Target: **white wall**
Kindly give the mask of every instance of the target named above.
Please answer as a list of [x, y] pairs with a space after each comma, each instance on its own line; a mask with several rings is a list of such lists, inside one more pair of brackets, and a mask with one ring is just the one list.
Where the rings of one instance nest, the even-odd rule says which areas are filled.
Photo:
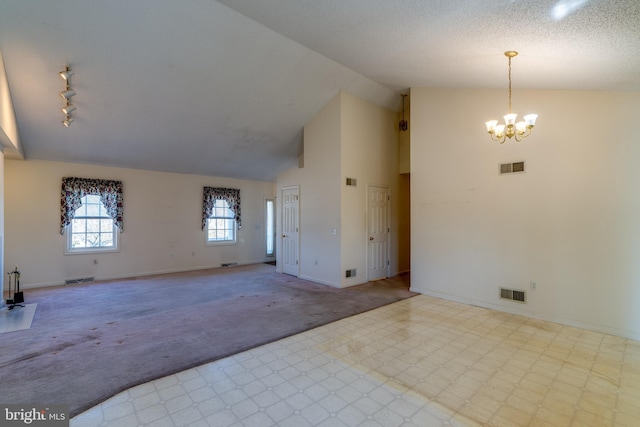
[[[407, 201], [406, 187], [401, 191], [399, 187], [397, 114], [341, 91], [304, 127], [304, 167], [281, 173], [277, 181], [278, 189], [293, 185], [300, 185], [300, 272], [299, 277], [337, 287], [350, 286], [366, 282], [366, 251], [367, 247], [366, 218], [367, 186], [372, 185], [388, 186], [392, 195], [391, 208], [391, 275], [397, 274], [399, 265], [408, 266], [408, 251], [403, 251], [404, 259], [399, 261], [399, 245], [408, 243], [408, 235], [401, 239], [398, 233], [400, 221], [408, 221], [408, 210], [400, 211], [400, 206]], [[357, 178], [357, 187], [345, 187], [345, 177]], [[357, 277], [345, 278], [344, 270], [354, 268], [358, 271]]]
[[[299, 206], [300, 220], [300, 252], [299, 277], [336, 287], [340, 285], [340, 197], [339, 186], [341, 181], [340, 162], [340, 144], [341, 98], [339, 93], [318, 112], [304, 128], [304, 168], [298, 168], [279, 174], [277, 180], [278, 192], [281, 188], [293, 185], [300, 185], [300, 202]], [[278, 212], [277, 224], [278, 236], [281, 236], [281, 220]], [[277, 251], [277, 259], [281, 260], [280, 251]], [[331, 234], [334, 228], [337, 234]], [[281, 244], [276, 247], [281, 248]]]
[[[538, 124], [529, 138], [519, 143], [510, 140], [503, 145], [491, 141], [484, 128], [484, 121], [501, 116], [506, 108], [504, 91], [482, 90], [434, 90], [418, 88], [411, 91], [411, 145], [412, 289], [427, 294], [640, 339], [640, 195], [640, 169], [636, 165], [640, 150], [636, 124], [640, 101], [639, 93], [556, 91], [514, 91], [514, 111], [520, 113], [535, 112], [539, 114]], [[498, 299], [499, 286], [526, 290], [528, 301], [525, 305]], [[526, 161], [526, 173], [498, 176], [499, 163]]]
[[[343, 179], [340, 184], [341, 194], [341, 228], [342, 232], [341, 283], [342, 287], [367, 282], [367, 251], [369, 234], [367, 228], [367, 207], [368, 187], [372, 185], [387, 187], [391, 195], [390, 208], [390, 228], [391, 228], [389, 253], [390, 259], [390, 275], [396, 275], [398, 271], [399, 242], [398, 238], [398, 221], [408, 220], [408, 216], [399, 217], [406, 213], [399, 210], [399, 202], [398, 144], [399, 136], [397, 114], [344, 92], [342, 96], [341, 147], [341, 167]], [[345, 186], [345, 177], [356, 178], [358, 186], [354, 187]], [[354, 268], [358, 271], [356, 277], [346, 278], [343, 271]]]
[[[251, 263], [265, 261], [264, 210], [264, 197], [275, 194], [275, 183], [147, 171], [58, 162], [6, 160], [5, 165], [5, 266], [18, 266], [21, 273], [21, 284], [27, 287], [61, 284], [65, 279], [94, 276], [96, 280], [215, 267], [224, 262]], [[119, 180], [123, 181], [124, 199], [124, 231], [120, 236], [120, 251], [116, 253], [63, 255], [66, 236], [60, 235], [60, 196], [61, 178], [68, 176]], [[205, 246], [204, 233], [201, 229], [202, 193], [204, 186], [240, 188], [243, 227], [238, 231], [237, 245]]]

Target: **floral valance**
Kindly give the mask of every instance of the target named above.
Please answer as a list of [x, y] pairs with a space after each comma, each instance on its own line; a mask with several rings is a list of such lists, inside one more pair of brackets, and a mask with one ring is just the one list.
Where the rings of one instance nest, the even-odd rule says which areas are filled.
[[234, 214], [238, 228], [241, 228], [240, 190], [238, 189], [210, 187], [203, 187], [202, 229], [205, 230], [207, 219], [212, 216], [214, 205], [216, 200], [223, 200], [227, 202], [231, 210]]
[[105, 207], [107, 212], [121, 232], [123, 231], [123, 190], [122, 181], [77, 178], [75, 177], [66, 177], [62, 179], [61, 198], [61, 224], [60, 233], [63, 234], [66, 226], [70, 224], [75, 215], [75, 211], [82, 205], [81, 200], [85, 195], [99, 195], [101, 201]]

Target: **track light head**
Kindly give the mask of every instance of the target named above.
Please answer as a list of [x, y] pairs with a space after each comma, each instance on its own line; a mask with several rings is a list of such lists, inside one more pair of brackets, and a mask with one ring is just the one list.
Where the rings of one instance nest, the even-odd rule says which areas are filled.
[[76, 107], [72, 104], [67, 104], [67, 105], [61, 108], [62, 112], [66, 115], [68, 115], [75, 110], [76, 110]]
[[62, 124], [66, 127], [70, 127], [70, 126], [74, 121], [73, 117], [69, 116], [67, 116], [62, 122]]
[[69, 67], [68, 65], [65, 70], [59, 72], [59, 74], [62, 79], [66, 81], [69, 81], [69, 79], [74, 73]]
[[69, 101], [71, 97], [75, 95], [76, 94], [74, 90], [70, 89], [68, 89], [60, 93], [60, 96], [67, 101]]

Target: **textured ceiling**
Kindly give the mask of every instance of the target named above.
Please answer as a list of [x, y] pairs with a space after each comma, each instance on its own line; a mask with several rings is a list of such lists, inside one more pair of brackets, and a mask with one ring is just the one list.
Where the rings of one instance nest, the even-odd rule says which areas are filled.
[[305, 0], [219, 0], [224, 4], [278, 32], [376, 81], [396, 90], [412, 87], [504, 87], [506, 60], [502, 53], [507, 50], [517, 50], [521, 54], [513, 61], [514, 75], [520, 87], [539, 89], [640, 90], [640, 0], [508, 0], [480, 1], [458, 0], [437, 1], [413, 0]]
[[[515, 49], [521, 53], [513, 62], [514, 88], [605, 90], [640, 90], [640, 0], [566, 0], [562, 1], [518, 0], [471, 1], [463, 0], [180, 0], [0, 0], [0, 44], [26, 158], [55, 160], [271, 181], [278, 172], [295, 165], [301, 146], [303, 125], [341, 89], [388, 108], [399, 108], [401, 91], [418, 86], [482, 88], [504, 88], [506, 83], [504, 50]], [[68, 61], [75, 72], [71, 82], [77, 94], [73, 99], [76, 121], [69, 129], [61, 126], [63, 102], [57, 93], [65, 86], [57, 74]]]

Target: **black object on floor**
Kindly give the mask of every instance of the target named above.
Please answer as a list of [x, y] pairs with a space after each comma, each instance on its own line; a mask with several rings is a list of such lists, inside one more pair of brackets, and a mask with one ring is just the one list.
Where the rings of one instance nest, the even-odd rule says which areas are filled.
[[[7, 273], [9, 276], [9, 295], [11, 295], [12, 285], [12, 281], [14, 289], [13, 299], [7, 299], [8, 310], [11, 310], [17, 306], [24, 307], [24, 297], [23, 292], [20, 291], [20, 286], [19, 282], [20, 274], [16, 266], [14, 271]], [[13, 281], [11, 280], [13, 275]]]

